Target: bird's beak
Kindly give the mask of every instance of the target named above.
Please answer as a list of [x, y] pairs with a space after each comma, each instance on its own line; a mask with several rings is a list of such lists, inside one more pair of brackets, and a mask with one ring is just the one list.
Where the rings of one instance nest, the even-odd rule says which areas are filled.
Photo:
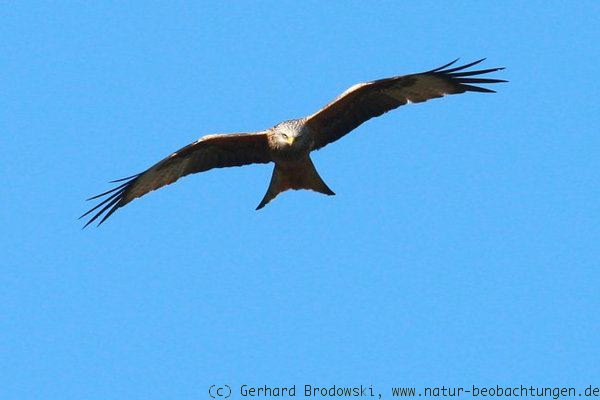
[[295, 138], [290, 136], [290, 137], [287, 138], [287, 141], [288, 145], [292, 145], [295, 139]]

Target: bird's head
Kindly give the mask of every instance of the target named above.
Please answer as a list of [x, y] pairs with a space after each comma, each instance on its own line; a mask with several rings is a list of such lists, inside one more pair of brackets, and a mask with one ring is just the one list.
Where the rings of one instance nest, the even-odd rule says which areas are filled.
[[278, 147], [283, 150], [299, 150], [308, 146], [308, 139], [309, 137], [308, 130], [304, 125], [302, 120], [292, 120], [283, 122], [275, 126], [273, 130], [274, 134], [274, 138]]

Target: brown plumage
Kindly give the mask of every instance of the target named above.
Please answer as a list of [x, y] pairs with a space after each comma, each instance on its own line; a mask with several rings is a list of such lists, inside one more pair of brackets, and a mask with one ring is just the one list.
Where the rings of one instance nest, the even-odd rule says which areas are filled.
[[84, 227], [88, 225], [103, 215], [98, 225], [102, 224], [111, 214], [136, 198], [174, 182], [183, 176], [216, 168], [239, 166], [257, 163], [275, 163], [270, 185], [257, 209], [261, 208], [283, 191], [291, 189], [307, 189], [330, 195], [334, 194], [320, 177], [310, 158], [310, 152], [321, 148], [337, 140], [368, 120], [405, 104], [422, 102], [447, 95], [468, 92], [494, 93], [489, 89], [472, 85], [505, 82], [506, 80], [470, 77], [498, 71], [504, 68], [494, 68], [472, 71], [464, 70], [483, 61], [483, 59], [458, 67], [450, 68], [457, 60], [438, 68], [426, 72], [383, 79], [354, 85], [320, 110], [308, 117], [283, 122], [265, 131], [250, 133], [208, 135], [182, 148], [143, 172], [114, 182], [123, 182], [119, 186], [87, 200], [108, 196], [79, 218], [84, 217], [98, 210]]

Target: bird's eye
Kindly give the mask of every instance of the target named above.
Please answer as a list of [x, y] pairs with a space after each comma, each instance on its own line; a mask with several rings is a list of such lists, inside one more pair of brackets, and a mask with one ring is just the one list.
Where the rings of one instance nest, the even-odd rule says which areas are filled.
[[284, 133], [282, 135], [284, 139], [287, 139], [288, 137], [288, 135]]

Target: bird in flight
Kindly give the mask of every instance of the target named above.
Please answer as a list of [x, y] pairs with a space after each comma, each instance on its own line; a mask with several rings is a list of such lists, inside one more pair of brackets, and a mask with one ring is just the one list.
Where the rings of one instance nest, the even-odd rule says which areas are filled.
[[110, 182], [120, 185], [87, 200], [103, 198], [101, 202], [80, 217], [85, 217], [95, 212], [83, 228], [100, 218], [98, 226], [117, 210], [137, 198], [176, 181], [183, 176], [216, 168], [240, 166], [258, 163], [274, 163], [273, 173], [266, 193], [256, 209], [261, 209], [280, 193], [290, 189], [297, 190], [306, 189], [329, 195], [335, 195], [319, 175], [310, 157], [310, 153], [336, 141], [370, 119], [409, 103], [418, 103], [452, 94], [471, 92], [494, 93], [494, 91], [474, 84], [490, 84], [508, 81], [497, 79], [474, 77], [505, 69], [497, 68], [466, 70], [486, 59], [482, 59], [465, 65], [449, 68], [459, 60], [425, 72], [381, 79], [354, 85], [318, 111], [307, 117], [285, 121], [263, 131], [248, 133], [216, 134], [205, 136], [171, 154], [142, 173]]

